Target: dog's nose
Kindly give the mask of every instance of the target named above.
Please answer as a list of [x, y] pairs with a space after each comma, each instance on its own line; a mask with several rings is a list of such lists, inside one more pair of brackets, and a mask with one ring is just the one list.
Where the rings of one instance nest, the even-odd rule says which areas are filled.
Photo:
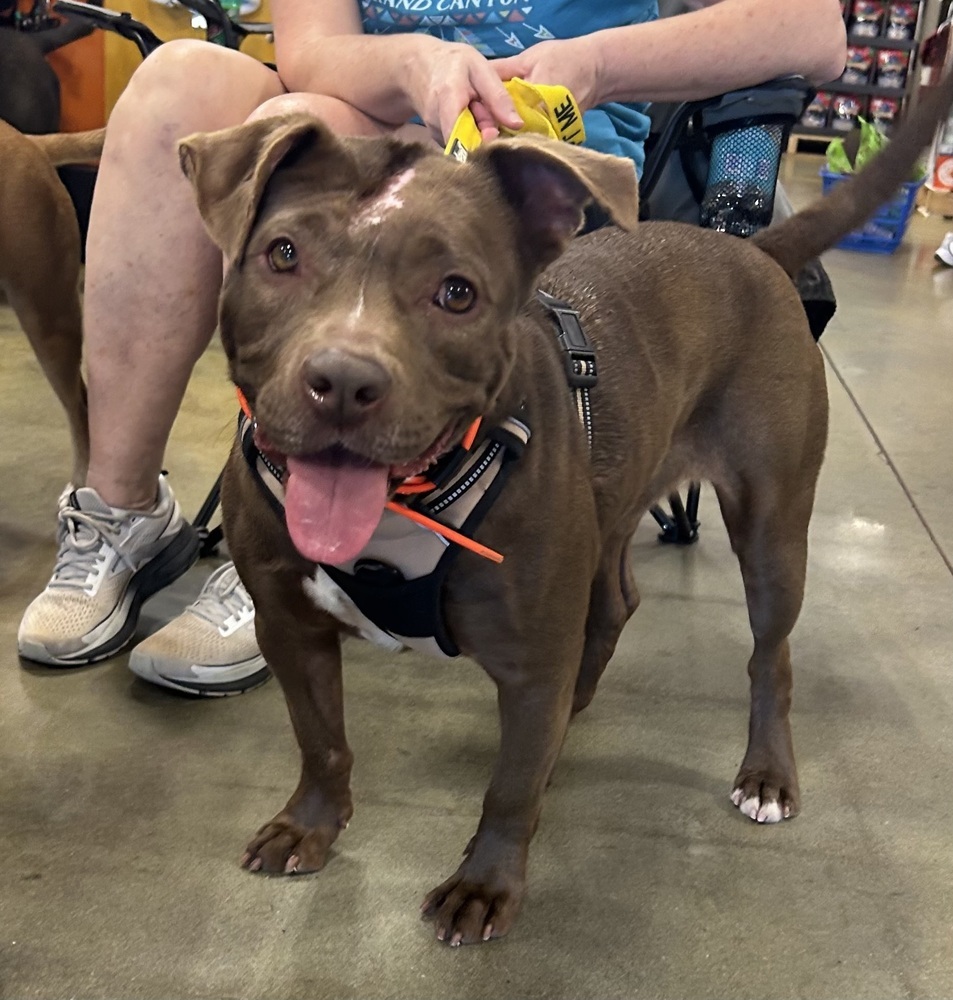
[[381, 403], [391, 388], [391, 378], [382, 365], [375, 361], [337, 348], [328, 348], [313, 354], [305, 361], [303, 374], [305, 382], [314, 405], [319, 411], [341, 423], [352, 423], [361, 419]]

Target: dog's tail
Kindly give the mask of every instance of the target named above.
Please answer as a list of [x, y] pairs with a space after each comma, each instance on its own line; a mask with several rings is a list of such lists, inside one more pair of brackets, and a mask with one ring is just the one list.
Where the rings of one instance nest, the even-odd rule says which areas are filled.
[[105, 137], [105, 127], [95, 130], [72, 133], [55, 133], [43, 135], [31, 135], [27, 137], [42, 150], [54, 166], [96, 161], [100, 158]]
[[902, 183], [909, 180], [921, 151], [932, 140], [939, 122], [945, 119], [953, 99], [953, 71], [935, 87], [925, 91], [917, 106], [883, 150], [871, 158], [866, 166], [848, 181], [836, 185], [831, 193], [818, 199], [802, 211], [754, 235], [751, 240], [779, 263], [790, 276], [796, 275], [805, 264], [862, 224], [883, 204], [890, 201]]

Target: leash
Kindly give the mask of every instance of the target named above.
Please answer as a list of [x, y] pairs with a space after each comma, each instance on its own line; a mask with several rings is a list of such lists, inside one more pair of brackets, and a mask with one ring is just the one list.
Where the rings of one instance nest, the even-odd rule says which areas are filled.
[[[516, 131], [501, 126], [501, 134], [506, 136], [533, 133], [576, 144], [585, 142], [585, 130], [581, 111], [571, 92], [565, 86], [530, 84], [518, 77], [503, 83], [525, 125]], [[471, 111], [467, 107], [458, 117], [445, 146], [445, 153], [463, 163], [481, 143], [482, 136]]]

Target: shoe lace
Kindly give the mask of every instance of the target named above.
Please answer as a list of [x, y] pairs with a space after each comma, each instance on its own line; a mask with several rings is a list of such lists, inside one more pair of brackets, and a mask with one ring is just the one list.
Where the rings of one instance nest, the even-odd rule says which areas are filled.
[[254, 614], [254, 607], [250, 596], [240, 580], [234, 564], [228, 563], [218, 569], [210, 576], [195, 602], [188, 610], [218, 628], [238, 623]]
[[83, 587], [91, 576], [96, 574], [102, 564], [103, 546], [107, 545], [129, 569], [134, 568], [128, 557], [123, 554], [120, 547], [113, 543], [119, 536], [123, 515], [98, 512], [92, 513], [72, 507], [64, 507], [59, 510], [57, 536], [60, 543], [50, 586]]

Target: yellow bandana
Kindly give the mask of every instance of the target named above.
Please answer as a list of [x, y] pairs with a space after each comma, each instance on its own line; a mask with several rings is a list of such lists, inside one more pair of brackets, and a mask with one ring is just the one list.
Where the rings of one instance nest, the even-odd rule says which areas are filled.
[[[533, 85], [516, 77], [504, 84], [525, 124], [519, 130], [513, 130], [501, 127], [501, 134], [509, 136], [522, 133], [536, 133], [576, 144], [585, 141], [585, 132], [581, 112], [574, 98], [567, 88], [557, 85]], [[470, 109], [465, 109], [458, 118], [445, 147], [445, 153], [464, 162], [483, 140]]]

